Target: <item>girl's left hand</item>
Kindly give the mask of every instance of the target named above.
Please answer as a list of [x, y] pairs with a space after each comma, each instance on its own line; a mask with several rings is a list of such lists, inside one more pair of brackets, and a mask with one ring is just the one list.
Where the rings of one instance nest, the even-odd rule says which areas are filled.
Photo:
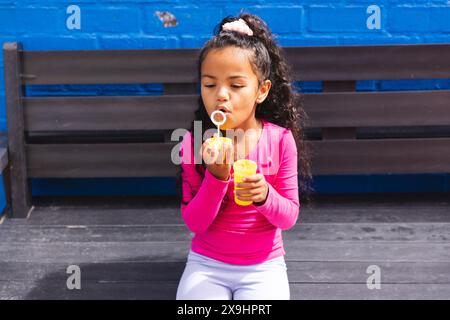
[[245, 201], [253, 201], [257, 205], [263, 204], [266, 200], [268, 193], [269, 188], [265, 179], [263, 175], [259, 173], [254, 175], [246, 177], [243, 182], [235, 184], [235, 187], [242, 188], [246, 188], [241, 190], [235, 190], [236, 197], [240, 200]]

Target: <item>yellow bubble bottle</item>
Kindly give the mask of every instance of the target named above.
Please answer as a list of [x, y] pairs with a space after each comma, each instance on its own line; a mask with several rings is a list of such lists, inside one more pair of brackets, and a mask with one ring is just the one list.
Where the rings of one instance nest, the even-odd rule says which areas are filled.
[[[240, 159], [242, 160], [238, 160], [233, 163], [234, 179], [234, 189], [237, 190], [241, 190], [246, 188], [237, 188], [235, 184], [243, 182], [243, 178], [248, 176], [255, 175], [256, 173], [257, 167], [257, 163], [251, 160], [245, 159]], [[242, 206], [245, 206], [249, 205], [253, 203], [252, 201], [244, 201], [237, 199], [236, 194], [235, 196], [235, 203]]]

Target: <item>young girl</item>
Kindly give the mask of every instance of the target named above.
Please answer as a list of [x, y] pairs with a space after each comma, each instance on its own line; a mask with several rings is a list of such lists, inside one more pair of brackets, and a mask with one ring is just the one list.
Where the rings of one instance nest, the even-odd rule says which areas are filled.
[[[290, 299], [289, 285], [284, 258], [285, 253], [281, 231], [293, 227], [299, 215], [299, 192], [297, 163], [301, 166], [300, 176], [307, 182], [311, 176], [303, 135], [302, 121], [305, 115], [292, 90], [288, 74], [288, 68], [279, 46], [277, 46], [267, 25], [257, 16], [243, 13], [237, 18], [225, 18], [216, 28], [214, 37], [207, 42], [200, 52], [198, 69], [201, 86], [201, 96], [194, 120], [202, 122], [202, 137], [194, 137], [194, 123], [191, 129], [183, 138], [180, 149], [181, 163], [177, 184], [181, 189], [181, 212], [187, 227], [195, 234], [184, 271], [177, 290], [177, 299], [220, 299], [224, 300], [273, 299]], [[204, 130], [216, 128], [209, 117], [216, 109], [226, 113], [226, 121], [222, 128], [222, 136], [229, 136], [229, 131], [241, 129], [245, 134], [232, 137], [233, 144], [221, 144], [218, 148], [208, 139], [203, 143], [194, 143], [194, 139], [203, 139]], [[255, 161], [258, 166], [257, 173], [235, 186], [245, 189], [234, 191], [233, 169], [232, 164], [242, 158]], [[236, 205], [234, 198], [253, 203], [247, 206]], [[199, 155], [202, 164], [194, 163], [195, 155]]]

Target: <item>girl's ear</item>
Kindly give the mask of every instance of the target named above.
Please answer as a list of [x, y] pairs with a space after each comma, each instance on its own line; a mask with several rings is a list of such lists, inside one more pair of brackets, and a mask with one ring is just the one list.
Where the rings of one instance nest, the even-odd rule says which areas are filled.
[[257, 97], [256, 102], [257, 103], [259, 104], [263, 102], [266, 98], [270, 90], [271, 86], [271, 81], [267, 79], [268, 80], [265, 80], [259, 88]]

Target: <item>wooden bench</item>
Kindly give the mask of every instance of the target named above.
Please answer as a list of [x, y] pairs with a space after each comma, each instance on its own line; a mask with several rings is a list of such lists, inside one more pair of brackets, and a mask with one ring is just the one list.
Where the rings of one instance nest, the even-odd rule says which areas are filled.
[[[5, 199], [9, 199], [10, 197], [10, 193], [9, 195], [10, 190], [9, 186], [10, 182], [10, 174], [8, 168], [8, 150], [7, 148], [5, 139], [2, 139], [0, 146], [0, 174], [2, 174], [3, 178], [3, 187], [5, 194]], [[6, 202], [6, 206], [4, 210], [0, 212], [0, 217], [3, 215], [4, 211], [7, 211], [8, 204]]]
[[[171, 132], [177, 128], [189, 128], [197, 105], [198, 93], [196, 71], [198, 49], [136, 50], [25, 51], [19, 43], [4, 43], [4, 57], [11, 181], [11, 217], [26, 218], [33, 208], [30, 178], [174, 177], [176, 166], [170, 161], [171, 150], [178, 142], [170, 141]], [[323, 92], [304, 94], [304, 106], [310, 118], [307, 133], [312, 154], [313, 175], [405, 173], [450, 173], [450, 107], [450, 90], [382, 92], [356, 92], [356, 81], [386, 79], [425, 79], [450, 78], [450, 45], [385, 45], [380, 46], [305, 47], [290, 47], [285, 50], [296, 81], [323, 81]], [[113, 96], [29, 97], [24, 94], [24, 85], [99, 84], [140, 84], [145, 83], [163, 83], [162, 96]]]

